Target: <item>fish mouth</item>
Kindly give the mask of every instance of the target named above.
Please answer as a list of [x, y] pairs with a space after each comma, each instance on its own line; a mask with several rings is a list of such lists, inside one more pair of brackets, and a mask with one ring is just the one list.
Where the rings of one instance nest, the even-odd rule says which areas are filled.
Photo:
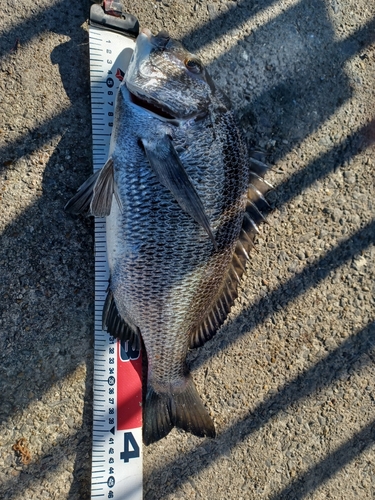
[[160, 119], [180, 124], [182, 122], [186, 120], [199, 120], [207, 115], [207, 111], [196, 111], [192, 113], [187, 113], [174, 107], [169, 107], [166, 103], [162, 103], [154, 99], [152, 96], [142, 92], [140, 87], [136, 82], [137, 78], [133, 76], [138, 75], [144, 79], [159, 78], [153, 74], [143, 73], [142, 66], [142, 62], [148, 59], [152, 51], [157, 50], [162, 51], [178, 43], [171, 39], [169, 35], [166, 31], [162, 31], [155, 35], [147, 28], [143, 28], [137, 38], [136, 47], [129, 65], [125, 79], [127, 89], [129, 93], [130, 101], [135, 105], [140, 107]]
[[127, 85], [130, 101], [135, 105], [147, 111], [151, 114], [164, 121], [168, 121], [174, 124], [179, 125], [186, 121], [192, 120], [199, 121], [203, 119], [207, 116], [208, 112], [206, 109], [201, 112], [194, 113], [184, 116], [178, 116], [174, 114], [167, 108], [147, 97], [142, 95], [142, 96], [131, 91]]
[[[141, 61], [147, 59], [151, 51], [156, 49], [163, 50], [169, 42], [170, 38], [167, 32], [161, 32], [155, 36], [149, 29], [143, 28], [138, 36], [136, 48], [129, 69], [132, 70], [131, 73], [136, 73], [135, 68], [141, 67]], [[136, 105], [146, 110], [160, 118], [165, 120], [174, 120], [178, 119], [168, 107], [143, 94], [138, 90], [137, 86], [126, 80], [126, 86], [129, 92], [131, 102]]]
[[148, 99], [144, 96], [140, 96], [140, 95], [133, 92], [128, 88], [129, 93], [131, 102], [136, 105], [163, 119], [172, 120], [176, 120], [177, 117], [173, 115], [162, 106], [155, 102]]

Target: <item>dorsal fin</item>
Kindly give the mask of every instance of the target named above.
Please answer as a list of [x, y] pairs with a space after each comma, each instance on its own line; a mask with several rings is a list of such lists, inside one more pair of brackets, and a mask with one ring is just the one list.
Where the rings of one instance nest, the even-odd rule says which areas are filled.
[[192, 332], [190, 347], [192, 348], [202, 346], [207, 340], [211, 339], [222, 325], [227, 317], [234, 302], [238, 295], [238, 285], [246, 267], [246, 262], [249, 258], [250, 252], [254, 245], [254, 239], [257, 233], [259, 233], [258, 227], [265, 219], [265, 215], [271, 210], [265, 196], [272, 187], [269, 183], [264, 180], [263, 176], [268, 169], [267, 165], [259, 160], [255, 160], [257, 168], [253, 168], [254, 162], [251, 158], [249, 179], [248, 200], [241, 230], [233, 255], [231, 264], [228, 270], [226, 279], [221, 289], [211, 307], [203, 320], [196, 329]]

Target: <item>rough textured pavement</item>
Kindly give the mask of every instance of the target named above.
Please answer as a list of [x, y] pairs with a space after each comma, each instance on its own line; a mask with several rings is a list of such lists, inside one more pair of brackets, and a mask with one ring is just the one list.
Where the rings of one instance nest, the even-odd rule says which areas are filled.
[[[128, 11], [136, 15], [142, 25], [156, 31], [164, 27], [202, 57], [214, 78], [230, 96], [249, 143], [262, 146], [273, 169], [268, 178], [276, 187], [270, 197], [274, 210], [262, 231], [231, 317], [213, 340], [189, 356], [198, 390], [216, 422], [218, 438], [205, 441], [175, 430], [165, 439], [144, 450], [144, 495], [146, 499], [371, 499], [375, 497], [374, 317], [375, 233], [374, 151], [375, 129], [375, 5], [365, 0], [271, 0], [213, 1], [144, 0], [140, 2], [122, 1]], [[6, 0], [0, 8], [0, 311], [0, 497], [7, 500], [36, 499], [80, 500], [89, 499], [92, 410], [94, 270], [92, 220], [67, 215], [62, 208], [92, 169], [87, 19], [90, 3], [59, 0]], [[22, 437], [30, 453], [29, 464], [22, 464], [12, 447]]]

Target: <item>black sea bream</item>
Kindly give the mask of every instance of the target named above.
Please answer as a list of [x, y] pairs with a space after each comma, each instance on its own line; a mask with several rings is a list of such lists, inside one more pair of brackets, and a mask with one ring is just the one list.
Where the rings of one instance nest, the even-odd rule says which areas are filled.
[[145, 28], [137, 39], [135, 50], [117, 96], [114, 125], [108, 161], [101, 171], [91, 176], [68, 204], [67, 209], [75, 213], [87, 211], [96, 216], [107, 216], [107, 243], [110, 272], [110, 286], [103, 314], [103, 325], [111, 335], [139, 344], [142, 337], [147, 354], [148, 370], [143, 432], [145, 445], [163, 438], [175, 426], [199, 436], [215, 437], [214, 425], [195, 388], [186, 363], [187, 350], [203, 344], [212, 337], [225, 320], [237, 295], [237, 287], [243, 272], [258, 224], [263, 220], [262, 211], [269, 207], [264, 197], [269, 185], [262, 179], [267, 167], [262, 162], [250, 157], [225, 97], [215, 86], [201, 62], [164, 32], [154, 36]]

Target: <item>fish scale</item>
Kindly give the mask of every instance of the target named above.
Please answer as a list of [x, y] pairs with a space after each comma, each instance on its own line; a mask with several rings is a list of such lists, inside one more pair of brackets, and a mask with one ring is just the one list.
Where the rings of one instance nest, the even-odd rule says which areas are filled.
[[[139, 36], [124, 80], [117, 95], [114, 128], [111, 140], [110, 157], [98, 178], [88, 185], [93, 186], [89, 211], [107, 215], [107, 223], [113, 230], [107, 242], [111, 277], [109, 300], [115, 302], [104, 311], [104, 325], [113, 336], [131, 339], [141, 336], [147, 352], [148, 367], [143, 436], [146, 445], [166, 436], [175, 425], [198, 436], [215, 436], [214, 425], [195, 388], [186, 363], [187, 349], [201, 345], [212, 337], [225, 320], [236, 297], [239, 283], [262, 215], [260, 211], [268, 186], [263, 179], [266, 166], [259, 161], [252, 171], [245, 143], [222, 94], [215, 86], [200, 61], [164, 33], [154, 36], [146, 29]], [[75, 206], [86, 193], [83, 188], [70, 203]], [[108, 310], [118, 312], [108, 317]]]
[[[141, 241], [143, 248], [137, 255], [137, 260], [123, 259], [116, 271], [116, 279], [111, 286], [120, 314], [125, 318], [130, 318], [140, 329], [146, 348], [149, 364], [149, 383], [161, 387], [162, 383], [173, 387], [182, 383], [186, 356], [190, 341], [190, 333], [202, 320], [206, 311], [223, 282], [241, 226], [247, 187], [248, 168], [246, 160], [237, 153], [237, 159], [223, 164], [223, 145], [211, 127], [206, 126], [206, 120], [201, 121], [198, 126], [188, 128], [188, 135], [182, 126], [172, 130], [172, 140], [186, 151], [180, 157], [189, 176], [194, 181], [211, 222], [212, 227], [217, 229], [217, 240], [221, 251], [213, 256], [212, 245], [205, 233], [188, 215], [183, 213], [166, 188], [160, 185], [146, 161], [128, 161], [133, 158], [134, 136], [128, 139], [122, 128], [129, 122], [124, 120], [118, 131], [123, 140], [117, 143], [113, 152], [114, 163], [119, 164], [117, 184], [121, 186], [120, 195], [124, 206], [133, 207], [118, 223], [122, 226], [121, 239], [124, 245], [124, 253], [130, 253]], [[203, 151], [207, 151], [207, 144], [212, 145], [205, 157], [196, 153], [200, 146], [192, 143], [198, 132], [202, 138]], [[138, 118], [139, 123], [139, 136], [145, 127], [160, 127], [159, 123], [149, 124]], [[124, 103], [124, 116], [131, 114]], [[146, 122], [153, 121], [147, 115]], [[228, 140], [228, 133], [223, 136]]]

